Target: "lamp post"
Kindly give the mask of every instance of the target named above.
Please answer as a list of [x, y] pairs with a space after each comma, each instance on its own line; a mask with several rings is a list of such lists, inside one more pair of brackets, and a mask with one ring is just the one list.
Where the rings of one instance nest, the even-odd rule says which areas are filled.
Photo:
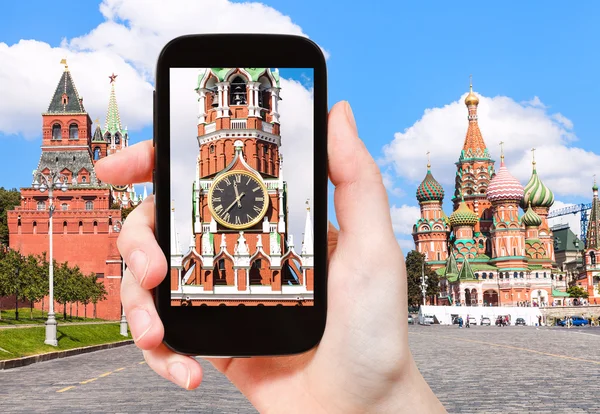
[[[121, 311], [120, 330], [120, 334], [123, 336], [128, 337], [128, 327], [123, 305], [121, 299]], [[123, 221], [117, 220], [114, 225], [113, 228], [115, 232], [120, 233], [123, 225]], [[122, 263], [121, 270], [121, 286], [123, 278], [125, 269], [125, 262], [122, 256], [121, 258]]]
[[49, 305], [48, 318], [46, 322], [46, 334], [44, 343], [48, 345], [57, 346], [57, 324], [54, 312], [54, 293], [53, 250], [53, 213], [55, 209], [53, 202], [53, 190], [56, 189], [64, 192], [67, 191], [67, 177], [59, 172], [50, 170], [48, 175], [34, 170], [34, 175], [33, 188], [40, 191], [42, 193], [48, 190], [49, 210], [49, 229], [48, 233], [49, 237]]
[[422, 275], [420, 279], [421, 279], [421, 287], [423, 298], [423, 305], [426, 305], [426, 298], [427, 282], [428, 278], [424, 273], [424, 262], [423, 260], [422, 267]]
[[18, 266], [15, 269], [15, 287], [16, 291], [15, 296], [15, 320], [18, 320], [19, 315], [18, 310], [18, 297], [19, 293], [18, 289], [19, 285], [19, 272], [20, 270]]

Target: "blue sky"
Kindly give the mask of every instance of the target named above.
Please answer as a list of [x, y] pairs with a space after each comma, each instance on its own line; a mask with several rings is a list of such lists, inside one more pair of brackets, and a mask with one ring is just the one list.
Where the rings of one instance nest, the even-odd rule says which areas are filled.
[[[571, 163], [585, 169], [581, 179], [591, 181], [596, 154], [600, 153], [597, 124], [600, 60], [598, 53], [600, 4], [593, 2], [578, 3], [576, 7], [538, 1], [501, 6], [482, 3], [414, 2], [379, 1], [355, 7], [346, 2], [305, 0], [301, 2], [268, 0], [263, 2], [286, 16], [307, 35], [321, 45], [329, 54], [328, 65], [330, 105], [343, 98], [352, 104], [362, 138], [373, 155], [381, 160], [387, 157], [382, 148], [394, 140], [394, 134], [412, 127], [422, 119], [427, 109], [444, 107], [459, 100], [468, 90], [469, 74], [473, 74], [474, 90], [488, 98], [507, 97], [519, 103], [539, 98], [549, 119], [559, 114], [568, 120], [566, 129], [574, 140], [564, 145], [574, 146], [590, 154], [590, 162], [586, 164], [574, 159], [559, 160], [546, 165], [546, 175]], [[22, 39], [34, 39], [58, 47], [63, 40], [85, 35], [107, 19], [99, 11], [99, 2], [58, 1], [9, 2], [3, 6], [3, 24], [0, 28], [0, 42], [10, 46]], [[0, 168], [3, 172], [0, 186], [19, 187], [28, 183], [39, 156], [39, 139], [27, 140], [18, 135], [5, 136], [0, 125]], [[390, 159], [382, 162], [384, 170], [391, 171], [390, 200], [392, 204], [415, 206], [414, 191], [418, 183], [415, 174], [394, 171]], [[566, 203], [590, 200], [584, 191], [572, 192], [557, 193], [557, 199]], [[131, 133], [134, 140], [150, 138], [150, 125]], [[488, 142], [494, 158], [499, 160], [496, 144]], [[465, 109], [460, 122], [464, 122], [463, 138], [467, 126]], [[484, 139], [495, 131], [485, 131], [482, 125]], [[436, 159], [432, 153], [435, 176]], [[411, 239], [404, 234], [398, 238]], [[448, 195], [452, 186], [446, 186]]]

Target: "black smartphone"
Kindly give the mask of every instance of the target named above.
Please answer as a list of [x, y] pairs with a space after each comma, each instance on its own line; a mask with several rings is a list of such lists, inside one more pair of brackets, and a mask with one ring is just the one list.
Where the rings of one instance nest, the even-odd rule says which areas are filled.
[[156, 306], [165, 328], [164, 344], [177, 352], [190, 355], [239, 357], [282, 355], [305, 352], [318, 344], [324, 332], [327, 306], [327, 97], [325, 59], [321, 50], [314, 42], [300, 36], [255, 34], [212, 34], [184, 36], [174, 39], [163, 48], [157, 63], [154, 117], [156, 237], [169, 263], [169, 273], [155, 291]]

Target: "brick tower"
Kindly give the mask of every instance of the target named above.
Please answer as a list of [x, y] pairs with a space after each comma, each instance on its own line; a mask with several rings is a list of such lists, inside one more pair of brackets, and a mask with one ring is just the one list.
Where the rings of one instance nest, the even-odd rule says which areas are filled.
[[[92, 121], [77, 90], [68, 66], [64, 61], [65, 67], [46, 112], [42, 113], [42, 152], [36, 171], [46, 175], [52, 171], [61, 173], [61, 178], [67, 186], [66, 192], [54, 190], [53, 199], [49, 199], [48, 191], [42, 192], [32, 186], [21, 188], [21, 205], [8, 212], [9, 240], [10, 248], [18, 250], [23, 254], [40, 254], [49, 250], [49, 211], [51, 203], [56, 207], [53, 216], [53, 257], [58, 263], [68, 261], [70, 265], [78, 265], [84, 274], [95, 273], [104, 284], [108, 294], [107, 299], [97, 305], [98, 318], [115, 319], [120, 318], [120, 286], [122, 261], [116, 247], [117, 233], [113, 231], [113, 226], [121, 217], [121, 210], [111, 208], [113, 193], [110, 186], [99, 181], [95, 176], [94, 163], [109, 152], [110, 145], [103, 141], [92, 139]], [[92, 305], [88, 305], [88, 315], [91, 315]], [[122, 142], [127, 143], [126, 136]], [[114, 97], [114, 86], [111, 101]]]
[[[193, 183], [192, 206], [193, 227], [188, 252], [180, 253], [178, 243], [172, 244], [171, 273], [172, 305], [296, 305], [311, 304], [313, 299], [313, 262], [312, 225], [308, 209], [303, 244], [300, 255], [296, 252], [293, 238], [288, 232], [287, 184], [284, 180], [280, 148], [282, 144], [278, 108], [280, 88], [278, 71], [267, 68], [212, 68], [200, 70], [196, 91], [199, 96], [197, 136], [199, 151]], [[171, 243], [179, 237], [172, 224]]]
[[599, 297], [598, 287], [600, 286], [600, 203], [598, 197], [598, 187], [596, 181], [592, 187], [593, 193], [592, 208], [590, 214], [585, 246], [584, 255], [585, 283], [587, 287], [589, 298], [593, 300]]

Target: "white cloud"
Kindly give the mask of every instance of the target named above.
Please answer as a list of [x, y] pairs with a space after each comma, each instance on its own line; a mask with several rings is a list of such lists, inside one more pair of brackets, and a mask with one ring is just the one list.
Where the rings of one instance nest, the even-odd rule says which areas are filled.
[[410, 206], [405, 204], [399, 207], [395, 205], [391, 206], [390, 210], [394, 232], [401, 235], [409, 235], [412, 233], [412, 229], [417, 220], [420, 216], [420, 208], [415, 206]]
[[[100, 11], [106, 20], [88, 33], [73, 39], [64, 39], [60, 47], [52, 47], [46, 43], [33, 40], [23, 40], [14, 45], [0, 44], [0, 89], [3, 93], [3, 98], [0, 102], [0, 132], [8, 135], [21, 134], [30, 140], [40, 136], [40, 113], [46, 110], [63, 68], [58, 62], [66, 56], [79, 92], [84, 98], [84, 104], [92, 119], [98, 118], [104, 123], [110, 90], [108, 76], [113, 72], [117, 73], [117, 96], [122, 122], [134, 131], [152, 123], [152, 93], [156, 61], [161, 48], [171, 39], [181, 35], [195, 33], [220, 33], [229, 32], [294, 34], [306, 36], [298, 25], [292, 22], [291, 18], [268, 6], [255, 2], [235, 3], [225, 0], [173, 0], [166, 2], [159, 0], [104, 0], [100, 6]], [[151, 137], [137, 137], [132, 133], [132, 140], [147, 139]], [[217, 18], [206, 18], [208, 9]]]
[[[513, 175], [525, 185], [531, 174], [531, 148], [536, 147], [537, 171], [544, 183], [557, 195], [590, 196], [591, 175], [599, 169], [600, 157], [594, 153], [572, 145], [576, 138], [572, 130], [573, 126], [571, 121], [559, 113], [549, 113], [545, 105], [536, 96], [531, 102], [519, 103], [508, 97], [500, 96], [492, 98], [479, 95], [480, 101], [478, 112], [480, 130], [491, 154], [499, 166], [499, 142], [503, 140], [507, 166]], [[384, 156], [380, 163], [384, 166], [392, 166], [398, 177], [417, 186], [424, 176], [426, 171], [426, 152], [431, 151], [432, 174], [444, 186], [447, 194], [452, 194], [456, 170], [455, 163], [460, 155], [468, 125], [464, 94], [460, 99], [441, 108], [427, 109], [419, 120], [402, 132], [397, 132], [392, 141], [383, 148]]]
[[[297, 81], [281, 79], [281, 90], [280, 113], [282, 145], [281, 152], [284, 158], [283, 174], [288, 186], [289, 231], [294, 237], [296, 251], [300, 252], [306, 216], [305, 201], [309, 198], [313, 207], [313, 99], [312, 92], [308, 90]], [[182, 250], [187, 252], [192, 232], [192, 184], [194, 179], [196, 158], [198, 154], [197, 129], [197, 95], [194, 89], [198, 74], [198, 69], [176, 69], [171, 79], [171, 139], [172, 177], [171, 195], [175, 202], [176, 216], [176, 225]]]

